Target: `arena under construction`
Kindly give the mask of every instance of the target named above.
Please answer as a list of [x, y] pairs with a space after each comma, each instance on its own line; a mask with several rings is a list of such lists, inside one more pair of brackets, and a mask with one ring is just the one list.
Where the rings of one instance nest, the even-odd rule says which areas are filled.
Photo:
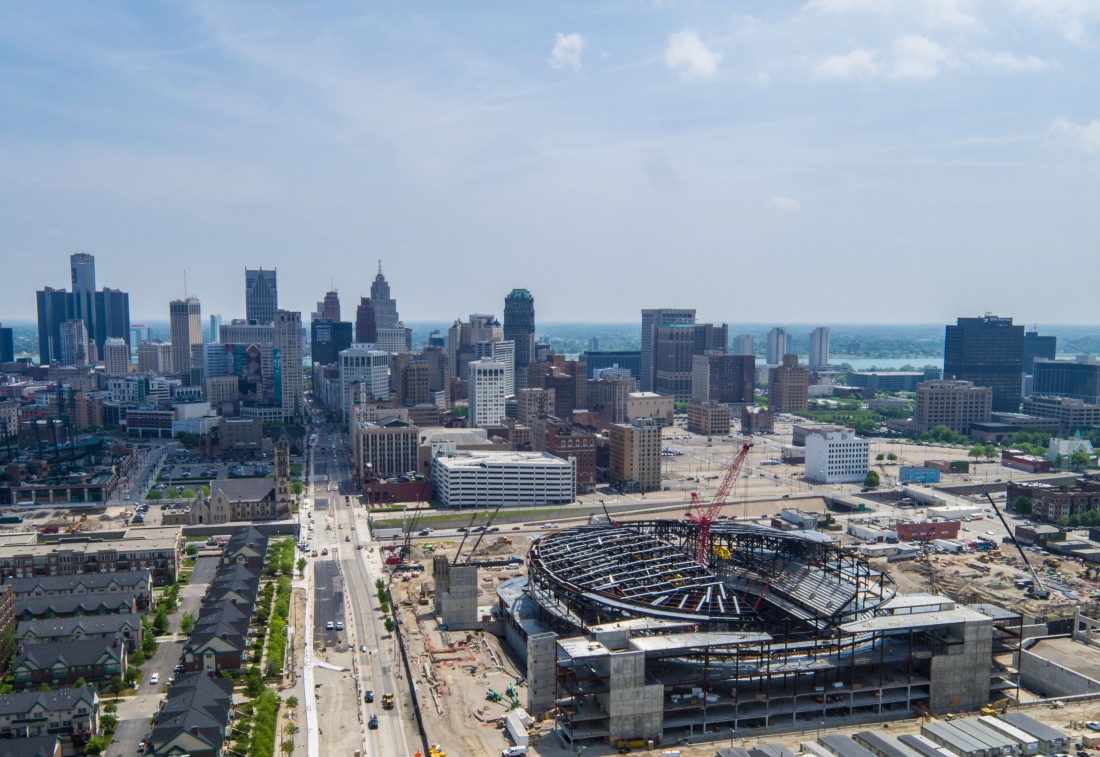
[[691, 521], [657, 520], [586, 526], [553, 532], [535, 540], [527, 557], [528, 576], [501, 583], [498, 592], [502, 633], [528, 666], [529, 708], [538, 713], [556, 713], [558, 732], [566, 746], [644, 740], [662, 744], [817, 727], [838, 722], [869, 722], [981, 706], [993, 691], [1017, 686], [993, 672], [992, 655], [1011, 641], [1015, 620], [998, 608], [961, 606], [948, 598], [930, 594], [900, 595], [892, 578], [816, 532], [786, 532], [766, 527], [719, 521], [710, 526], [708, 564], [697, 563], [699, 526]]

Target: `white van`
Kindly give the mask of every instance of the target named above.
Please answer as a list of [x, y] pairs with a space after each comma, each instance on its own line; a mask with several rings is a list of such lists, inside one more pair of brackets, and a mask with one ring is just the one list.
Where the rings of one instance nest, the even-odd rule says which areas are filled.
[[501, 757], [523, 757], [528, 754], [528, 748], [525, 746], [515, 745], [517, 746], [512, 746], [505, 749], [501, 752]]

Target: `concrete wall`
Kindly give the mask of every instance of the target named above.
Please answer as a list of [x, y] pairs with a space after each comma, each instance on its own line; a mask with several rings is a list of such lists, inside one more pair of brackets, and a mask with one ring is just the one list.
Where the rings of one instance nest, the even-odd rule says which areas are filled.
[[929, 707], [932, 712], [939, 713], [976, 709], [989, 701], [992, 650], [992, 619], [968, 621], [952, 627], [952, 631], [962, 634], [964, 644], [950, 647], [948, 653], [931, 659], [930, 667], [931, 679]]
[[1021, 683], [1027, 688], [1043, 696], [1068, 696], [1093, 693], [1100, 693], [1100, 682], [1029, 651], [1023, 650], [1019, 664]]
[[468, 630], [480, 628], [478, 613], [477, 567], [472, 565], [462, 565], [460, 566], [450, 566], [447, 590], [441, 593], [440, 610], [441, 622], [451, 630]]
[[555, 679], [557, 646], [558, 635], [552, 631], [529, 635], [526, 646], [527, 670], [527, 711], [538, 717], [554, 708], [556, 687]]
[[663, 686], [659, 684], [645, 685], [645, 655], [641, 652], [620, 652], [610, 656], [610, 693], [606, 695], [606, 708], [609, 715], [609, 736], [613, 743], [615, 739], [627, 739], [652, 738], [660, 734], [663, 726]]

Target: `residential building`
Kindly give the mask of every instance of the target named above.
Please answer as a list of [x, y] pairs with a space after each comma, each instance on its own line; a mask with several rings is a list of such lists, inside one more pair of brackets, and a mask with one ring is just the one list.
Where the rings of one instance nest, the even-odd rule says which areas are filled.
[[744, 334], [734, 336], [732, 347], [731, 354], [736, 355], [755, 355], [754, 339], [752, 335]]
[[301, 313], [296, 311], [276, 310], [274, 318], [274, 349], [280, 374], [275, 386], [275, 401], [282, 407], [284, 419], [290, 420], [302, 417], [305, 411], [304, 390], [304, 372], [302, 358], [302, 330]]
[[475, 427], [480, 427], [497, 424], [506, 416], [505, 407], [507, 395], [507, 366], [503, 363], [486, 358], [468, 363], [469, 387], [469, 402], [468, 425]]
[[1049, 419], [1057, 423], [1061, 434], [1070, 435], [1077, 431], [1100, 427], [1100, 403], [1087, 403], [1078, 399], [1048, 396], [1032, 396], [1023, 399], [1023, 412], [1028, 415]]
[[1073, 361], [1036, 358], [1033, 363], [1032, 395], [1070, 398], [1079, 400], [1088, 404], [1100, 404], [1100, 360], [1088, 357], [1082, 357]]
[[174, 372], [172, 361], [173, 354], [172, 345], [168, 343], [143, 341], [138, 344], [137, 351], [138, 364], [137, 371], [141, 374], [155, 374], [162, 375]]
[[416, 356], [411, 353], [401, 353], [393, 356], [391, 364], [391, 377], [392, 405], [409, 407], [431, 403], [431, 398], [429, 371], [428, 363], [422, 361], [421, 356]]
[[540, 438], [534, 451], [543, 451], [562, 459], [575, 461], [576, 493], [588, 493], [596, 489], [596, 455], [597, 441], [595, 435], [584, 431], [574, 425], [571, 421], [544, 415], [541, 419], [536, 419]]
[[788, 335], [787, 330], [783, 327], [774, 327], [767, 333], [766, 354], [766, 359], [765, 361], [767, 365], [778, 365], [782, 362], [783, 358], [788, 352]]
[[26, 597], [15, 600], [15, 617], [22, 621], [52, 617], [62, 618], [74, 616], [120, 614], [134, 614], [138, 612], [136, 596], [133, 592], [113, 592], [105, 593], [40, 597]]
[[73, 319], [61, 322], [59, 333], [59, 362], [66, 366], [82, 366], [96, 362], [96, 356], [94, 352], [94, 343], [90, 344], [84, 320]]
[[221, 376], [206, 379], [206, 397], [210, 405], [222, 415], [235, 415], [235, 408], [240, 399], [238, 378], [234, 376]]
[[28, 544], [0, 543], [0, 578], [78, 574], [148, 569], [152, 573], [154, 581], [159, 585], [175, 580], [179, 570], [183, 546], [181, 530], [177, 528], [161, 528], [145, 527], [127, 530], [121, 537], [95, 538], [87, 535], [79, 539]]
[[29, 644], [52, 642], [68, 642], [83, 639], [109, 639], [120, 638], [124, 640], [130, 653], [141, 646], [143, 635], [143, 627], [140, 615], [135, 613], [119, 614], [75, 616], [64, 618], [50, 618], [19, 621], [15, 633], [16, 643]]
[[799, 364], [797, 355], [785, 354], [782, 358], [782, 364], [769, 368], [768, 397], [769, 410], [775, 413], [789, 413], [807, 409], [809, 390], [809, 371]]
[[869, 470], [869, 441], [856, 436], [854, 431], [849, 428], [839, 430], [824, 430], [809, 434], [806, 439], [806, 459], [805, 470], [807, 480], [819, 483], [828, 483], [863, 482]]
[[278, 305], [277, 275], [276, 270], [265, 271], [262, 267], [256, 270], [250, 269], [245, 269], [245, 293], [246, 321], [258, 324], [268, 324], [273, 322]]
[[376, 326], [379, 330], [395, 328], [400, 320], [396, 302], [391, 296], [390, 287], [382, 272], [381, 261], [379, 261], [378, 271], [370, 287], [370, 300], [373, 306]]
[[390, 354], [373, 349], [369, 344], [355, 344], [339, 353], [340, 363], [340, 392], [341, 406], [335, 410], [342, 422], [350, 419], [352, 406], [369, 398], [379, 402], [387, 402], [390, 397]]
[[690, 403], [688, 407], [688, 430], [693, 433], [704, 435], [709, 437], [730, 435], [731, 426], [731, 412], [729, 406], [710, 401]]
[[978, 386], [968, 381], [939, 380], [921, 382], [917, 387], [913, 426], [917, 432], [924, 433], [938, 426], [945, 426], [961, 434], [969, 434], [971, 423], [986, 423], [990, 421], [993, 390], [985, 386]]
[[610, 428], [610, 452], [608, 475], [612, 485], [620, 490], [636, 492], [659, 491], [661, 487], [661, 423], [653, 418], [636, 418], [631, 423], [613, 424]]
[[406, 474], [417, 470], [418, 456], [418, 428], [397, 417], [385, 417], [373, 421], [361, 419], [357, 408], [352, 426], [352, 446], [355, 472], [360, 482], [364, 482]]
[[124, 340], [112, 337], [107, 339], [104, 345], [103, 356], [106, 376], [115, 377], [128, 375], [131, 367], [129, 347]]
[[947, 325], [945, 331], [944, 379], [969, 381], [980, 387], [988, 387], [993, 390], [992, 409], [999, 412], [1017, 412], [1020, 408], [1022, 388], [1024, 338], [1024, 326], [1013, 324], [1012, 319], [988, 315], [976, 318], [959, 317], [956, 325]]
[[744, 355], [728, 354], [693, 355], [692, 370], [691, 395], [692, 402], [709, 402], [741, 404], [754, 402], [755, 370], [755, 357], [750, 354]]
[[1042, 482], [1009, 482], [1006, 497], [1010, 503], [1022, 496], [1032, 500], [1032, 518], [1038, 521], [1056, 523], [1059, 519], [1092, 511], [1100, 510], [1100, 482], [1087, 478], [1080, 478], [1073, 485], [1063, 486]]
[[269, 539], [267, 535], [252, 526], [243, 526], [234, 530], [224, 548], [221, 559], [222, 563], [242, 565], [257, 573], [264, 567], [269, 543]]
[[554, 415], [555, 406], [555, 389], [521, 388], [516, 392], [517, 410], [517, 422], [529, 426], [540, 416]]
[[[100, 732], [100, 698], [94, 686], [86, 685], [76, 688], [58, 688], [47, 691], [26, 690], [0, 696], [0, 743], [19, 745], [14, 754], [35, 755], [31, 742], [43, 738], [60, 738], [65, 747], [65, 754], [81, 754], [86, 741]], [[43, 754], [53, 756], [56, 752], [48, 748]]]
[[505, 503], [511, 506], [569, 504], [576, 499], [576, 461], [561, 459], [547, 453], [458, 451], [439, 455], [432, 460], [431, 473], [434, 497], [439, 505], [445, 507], [485, 507]]
[[1041, 335], [1036, 331], [1025, 331], [1023, 349], [1023, 368], [1025, 374], [1032, 375], [1035, 360], [1055, 360], [1057, 353], [1057, 336]]
[[106, 684], [111, 678], [125, 674], [128, 657], [125, 643], [118, 639], [96, 639], [92, 638], [66, 642], [54, 642], [25, 645], [16, 656], [12, 671], [15, 688], [19, 690], [38, 687], [44, 684], [59, 687], [70, 687], [81, 679], [91, 685]]
[[169, 306], [169, 321], [172, 355], [172, 368], [175, 373], [185, 377], [189, 376], [193, 346], [202, 344], [201, 306], [198, 298], [190, 297], [183, 300], [172, 300]]
[[218, 601], [204, 601], [195, 625], [184, 646], [181, 658], [186, 672], [210, 674], [225, 670], [240, 670], [246, 660], [250, 646], [248, 630], [253, 608], [228, 600]]
[[817, 327], [811, 333], [809, 343], [809, 354], [808, 365], [812, 368], [825, 366], [829, 365], [830, 343], [830, 332], [828, 327]]
[[126, 570], [115, 572], [89, 573], [62, 575], [41, 575], [6, 578], [3, 585], [11, 587], [16, 600], [25, 599], [99, 595], [119, 593], [133, 594], [139, 608], [143, 610], [153, 610], [153, 579], [149, 570]]
[[533, 296], [527, 289], [512, 289], [505, 299], [503, 323], [503, 340], [514, 343], [514, 358], [515, 390], [526, 387], [528, 365], [535, 361], [535, 313]]
[[155, 716], [153, 727], [148, 739], [150, 755], [189, 755], [193, 757], [220, 757], [233, 752], [224, 747], [229, 738], [234, 709], [233, 681], [200, 673], [192, 673], [179, 677], [169, 689], [167, 697]]
[[640, 387], [642, 391], [655, 391], [657, 366], [656, 360], [657, 340], [657, 329], [664, 326], [681, 325], [695, 325], [696, 309], [673, 309], [643, 309], [641, 313], [642, 321], [641, 328]]

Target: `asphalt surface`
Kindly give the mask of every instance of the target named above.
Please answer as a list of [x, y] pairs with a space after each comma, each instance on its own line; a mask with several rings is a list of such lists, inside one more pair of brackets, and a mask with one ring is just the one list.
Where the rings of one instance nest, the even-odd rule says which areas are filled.
[[346, 631], [326, 630], [327, 622], [343, 621], [345, 615], [344, 604], [344, 588], [337, 564], [333, 559], [317, 558], [314, 564], [314, 646], [318, 649], [338, 647], [346, 643]]

